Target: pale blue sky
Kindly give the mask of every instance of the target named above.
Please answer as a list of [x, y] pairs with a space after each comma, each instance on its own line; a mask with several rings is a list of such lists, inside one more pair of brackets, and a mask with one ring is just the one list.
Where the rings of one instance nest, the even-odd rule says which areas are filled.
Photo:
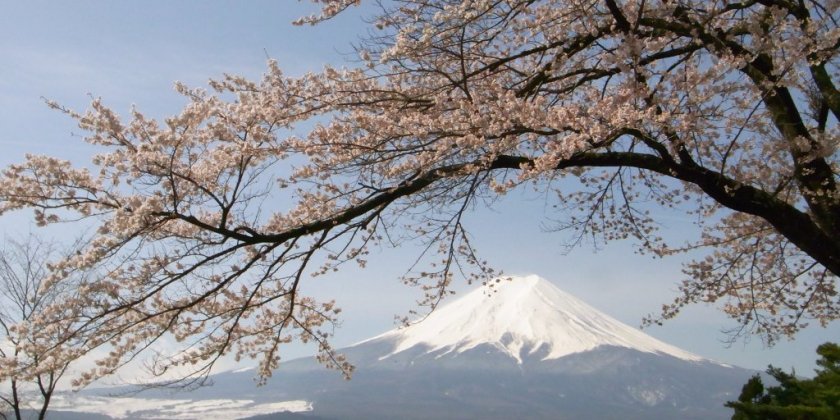
[[[205, 85], [207, 79], [227, 72], [256, 77], [264, 71], [267, 56], [276, 59], [288, 74], [319, 70], [325, 63], [340, 64], [358, 34], [365, 32], [362, 8], [318, 27], [294, 27], [289, 23], [295, 18], [315, 11], [311, 5], [293, 0], [257, 1], [145, 1], [141, 2], [85, 1], [61, 2], [0, 0], [0, 166], [22, 160], [25, 153], [49, 153], [84, 163], [90, 151], [79, 139], [79, 132], [69, 118], [44, 106], [41, 96], [56, 100], [69, 107], [83, 111], [91, 96], [101, 96], [106, 103], [125, 114], [133, 103], [149, 115], [160, 116], [176, 113], [183, 101], [171, 88], [176, 80], [195, 86]], [[475, 243], [484, 258], [509, 274], [537, 273], [605, 312], [629, 324], [638, 325], [641, 318], [670, 300], [681, 277], [679, 259], [659, 260], [633, 254], [631, 243], [612, 244], [598, 251], [585, 246], [563, 256], [563, 235], [544, 231], [542, 227], [552, 214], [540, 196], [516, 191], [491, 210], [478, 209], [467, 224], [473, 229]], [[409, 247], [372, 256], [369, 270], [343, 272], [307, 283], [306, 292], [336, 299], [344, 311], [344, 323], [335, 336], [337, 345], [348, 345], [393, 327], [393, 315], [405, 315], [420, 292], [401, 285], [398, 279], [418, 251]], [[811, 374], [817, 344], [840, 338], [840, 325], [826, 329], [814, 327], [800, 334], [794, 342], [783, 342], [771, 349], [764, 349], [759, 338], [726, 347], [722, 330], [734, 325], [712, 307], [695, 306], [663, 327], [648, 328], [648, 333], [674, 345], [719, 361], [762, 370], [769, 363], [785, 368], [795, 367], [800, 374]], [[674, 236], [691, 233], [690, 220], [677, 213], [665, 213], [661, 220]], [[19, 234], [29, 229], [24, 213], [0, 218], [0, 233]], [[71, 225], [49, 231], [56, 235], [74, 236]], [[305, 349], [293, 345], [286, 351], [289, 357], [303, 355]]]

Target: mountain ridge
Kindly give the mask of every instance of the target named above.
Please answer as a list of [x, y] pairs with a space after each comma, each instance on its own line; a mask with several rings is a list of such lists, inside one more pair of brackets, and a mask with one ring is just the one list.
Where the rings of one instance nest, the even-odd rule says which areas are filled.
[[[404, 328], [395, 329], [339, 350], [357, 367], [351, 381], [344, 381], [337, 372], [324, 369], [313, 356], [284, 362], [266, 387], [254, 387], [254, 371], [239, 369], [211, 376], [216, 385], [173, 396], [162, 389], [144, 394], [150, 403], [146, 404], [133, 400], [121, 404], [115, 400], [111, 406], [137, 404], [126, 416], [130, 418], [235, 418], [258, 414], [262, 420], [312, 417], [328, 419], [500, 419], [518, 418], [541, 419], [725, 419], [732, 414], [722, 403], [736, 398], [743, 383], [755, 372], [714, 362], [655, 339], [600, 312], [536, 275], [498, 282], [490, 293], [477, 289], [441, 307], [421, 321]], [[98, 400], [104, 407], [93, 411], [105, 414], [113, 411], [105, 397], [87, 395], [88, 407]], [[266, 414], [271, 407], [284, 407], [280, 413]], [[202, 411], [184, 411], [186, 405]]]
[[553, 283], [535, 274], [496, 281], [493, 288], [482, 286], [435, 310], [420, 322], [388, 331], [352, 346], [378, 341], [393, 341], [396, 347], [383, 360], [418, 346], [428, 346], [428, 353], [437, 352], [439, 356], [453, 352], [460, 353], [483, 344], [495, 346], [522, 364], [524, 354], [543, 354], [542, 360], [554, 360], [571, 354], [592, 350], [602, 345], [630, 348], [645, 352], [665, 354], [685, 360], [696, 361], [709, 360], [660, 341], [620, 322], [556, 287]]

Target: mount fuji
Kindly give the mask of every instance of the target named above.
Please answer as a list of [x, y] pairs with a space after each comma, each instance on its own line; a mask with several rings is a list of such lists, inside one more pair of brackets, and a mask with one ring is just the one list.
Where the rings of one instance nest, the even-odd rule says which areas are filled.
[[[755, 372], [714, 362], [662, 342], [616, 320], [555, 287], [552, 283], [535, 275], [496, 281], [492, 287], [481, 287], [439, 308], [421, 321], [407, 327], [395, 329], [341, 350], [356, 367], [352, 381], [343, 381], [335, 371], [326, 370], [311, 357], [285, 362], [267, 386], [255, 387], [252, 370], [227, 372], [211, 376], [215, 385], [173, 395], [160, 390], [143, 393], [120, 403], [94, 392], [58, 400], [56, 408], [134, 418], [251, 418], [268, 419], [303, 418], [342, 419], [514, 419], [619, 419], [728, 418], [732, 411], [723, 407], [723, 402], [736, 399], [742, 385]], [[114, 413], [113, 406], [130, 407]]]
[[611, 346], [670, 356], [689, 361], [702, 361], [700, 357], [659, 341], [614, 319], [559, 289], [547, 280], [531, 275], [497, 282], [494, 287], [478, 289], [456, 301], [433, 312], [423, 321], [402, 329], [392, 330], [358, 344], [389, 342], [395, 344], [392, 352], [379, 359], [383, 360], [407, 352], [411, 354], [420, 347], [437, 358], [451, 354], [455, 356], [481, 346], [492, 346], [499, 352], [523, 365], [525, 359], [542, 361], [559, 359], [572, 354], [589, 351], [602, 346]]

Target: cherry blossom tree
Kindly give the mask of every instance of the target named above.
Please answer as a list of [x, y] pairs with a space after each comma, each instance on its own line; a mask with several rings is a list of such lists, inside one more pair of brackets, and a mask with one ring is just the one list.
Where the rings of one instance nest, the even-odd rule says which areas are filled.
[[[89, 142], [102, 150], [86, 168], [55, 157], [35, 156], [7, 168], [0, 179], [0, 214], [28, 207], [41, 225], [87, 218], [99, 227], [85, 251], [55, 264], [47, 286], [78, 270], [96, 269], [102, 275], [80, 287], [78, 296], [49, 307], [39, 322], [68, 324], [66, 340], [79, 340], [72, 353], [60, 345], [42, 349], [57, 358], [74, 357], [104, 345], [111, 354], [79, 379], [79, 385], [110, 373], [164, 335], [183, 342], [183, 351], [162, 361], [159, 370], [187, 366], [194, 375], [204, 374], [223, 353], [258, 359], [263, 378], [279, 365], [281, 344], [296, 340], [317, 342], [321, 361], [349, 373], [351, 366], [329, 346], [329, 332], [338, 312], [333, 302], [319, 302], [300, 293], [301, 283], [352, 262], [364, 266], [370, 247], [418, 240], [432, 256], [406, 274], [405, 283], [421, 286], [432, 309], [456, 275], [485, 280], [496, 273], [477, 256], [463, 223], [470, 210], [525, 185], [554, 195], [571, 241], [636, 239], [640, 251], [662, 256], [705, 248], [706, 256], [687, 264], [678, 296], [651, 323], [675, 316], [686, 304], [716, 301], [744, 330], [761, 333], [769, 340], [794, 333], [810, 322], [827, 323], [839, 317], [837, 278], [840, 273], [840, 200], [838, 189], [838, 52], [840, 33], [838, 0], [404, 0], [385, 3], [353, 65], [289, 78], [274, 61], [258, 82], [231, 75], [210, 82], [211, 91], [176, 85], [190, 103], [178, 114], [158, 122], [135, 110], [123, 118], [97, 98], [85, 113], [52, 105], [77, 119]], [[668, 243], [659, 236], [654, 207], [676, 207], [694, 216], [701, 234], [693, 243]], [[300, 24], [322, 22], [360, 1], [318, 0], [324, 12], [299, 20]]]
[[0, 335], [0, 358], [4, 365], [20, 364], [37, 366], [37, 371], [30, 371], [23, 375], [16, 375], [12, 369], [0, 373], [0, 399], [1, 403], [0, 418], [5, 418], [9, 409], [16, 419], [22, 419], [28, 410], [35, 410], [39, 419], [44, 419], [57, 385], [70, 366], [72, 359], [53, 360], [45, 358], [40, 352], [41, 347], [56, 345], [51, 335], [59, 330], [46, 328], [35, 335], [29, 331], [31, 323], [44, 308], [57, 303], [59, 299], [72, 293], [72, 280], [80, 279], [79, 275], [69, 276], [65, 280], [50, 287], [43, 287], [43, 283], [49, 274], [48, 260], [55, 258], [63, 258], [59, 252], [58, 245], [31, 234], [24, 240], [6, 239], [0, 253]]

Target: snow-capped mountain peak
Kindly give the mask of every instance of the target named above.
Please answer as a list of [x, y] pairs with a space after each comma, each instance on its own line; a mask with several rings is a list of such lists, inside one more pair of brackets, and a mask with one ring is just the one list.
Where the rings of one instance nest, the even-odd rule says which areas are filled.
[[351, 381], [345, 381], [337, 372], [327, 372], [313, 356], [283, 363], [277, 376], [264, 387], [256, 388], [250, 371], [242, 369], [212, 376], [215, 387], [202, 387], [173, 397], [171, 389], [149, 390], [138, 398], [113, 398], [108, 395], [129, 395], [130, 389], [105, 390], [108, 394], [86, 391], [57, 398], [57, 407], [87, 412], [105, 413], [123, 418], [237, 418], [279, 411], [306, 412], [306, 416], [283, 412], [265, 418], [311, 418], [500, 419], [520, 418], [539, 419], [573, 418], [670, 419], [677, 418], [694, 419], [727, 418], [732, 415], [722, 403], [736, 399], [741, 386], [754, 372], [713, 363], [658, 341], [599, 312], [535, 275], [499, 281], [491, 290], [484, 288], [465, 294], [410, 327], [394, 330], [341, 350], [357, 368]]
[[535, 275], [499, 280], [491, 287], [481, 287], [437, 309], [422, 321], [404, 328], [392, 330], [366, 341], [392, 341], [396, 346], [384, 359], [417, 346], [424, 346], [428, 353], [435, 352], [438, 357], [452, 352], [460, 353], [482, 345], [492, 345], [521, 363], [523, 356], [539, 352], [543, 361], [595, 349], [600, 346], [613, 346], [634, 349], [643, 352], [665, 354], [685, 360], [696, 361], [705, 360], [698, 356], [662, 342], [603, 313], [561, 290], [548, 281]]

